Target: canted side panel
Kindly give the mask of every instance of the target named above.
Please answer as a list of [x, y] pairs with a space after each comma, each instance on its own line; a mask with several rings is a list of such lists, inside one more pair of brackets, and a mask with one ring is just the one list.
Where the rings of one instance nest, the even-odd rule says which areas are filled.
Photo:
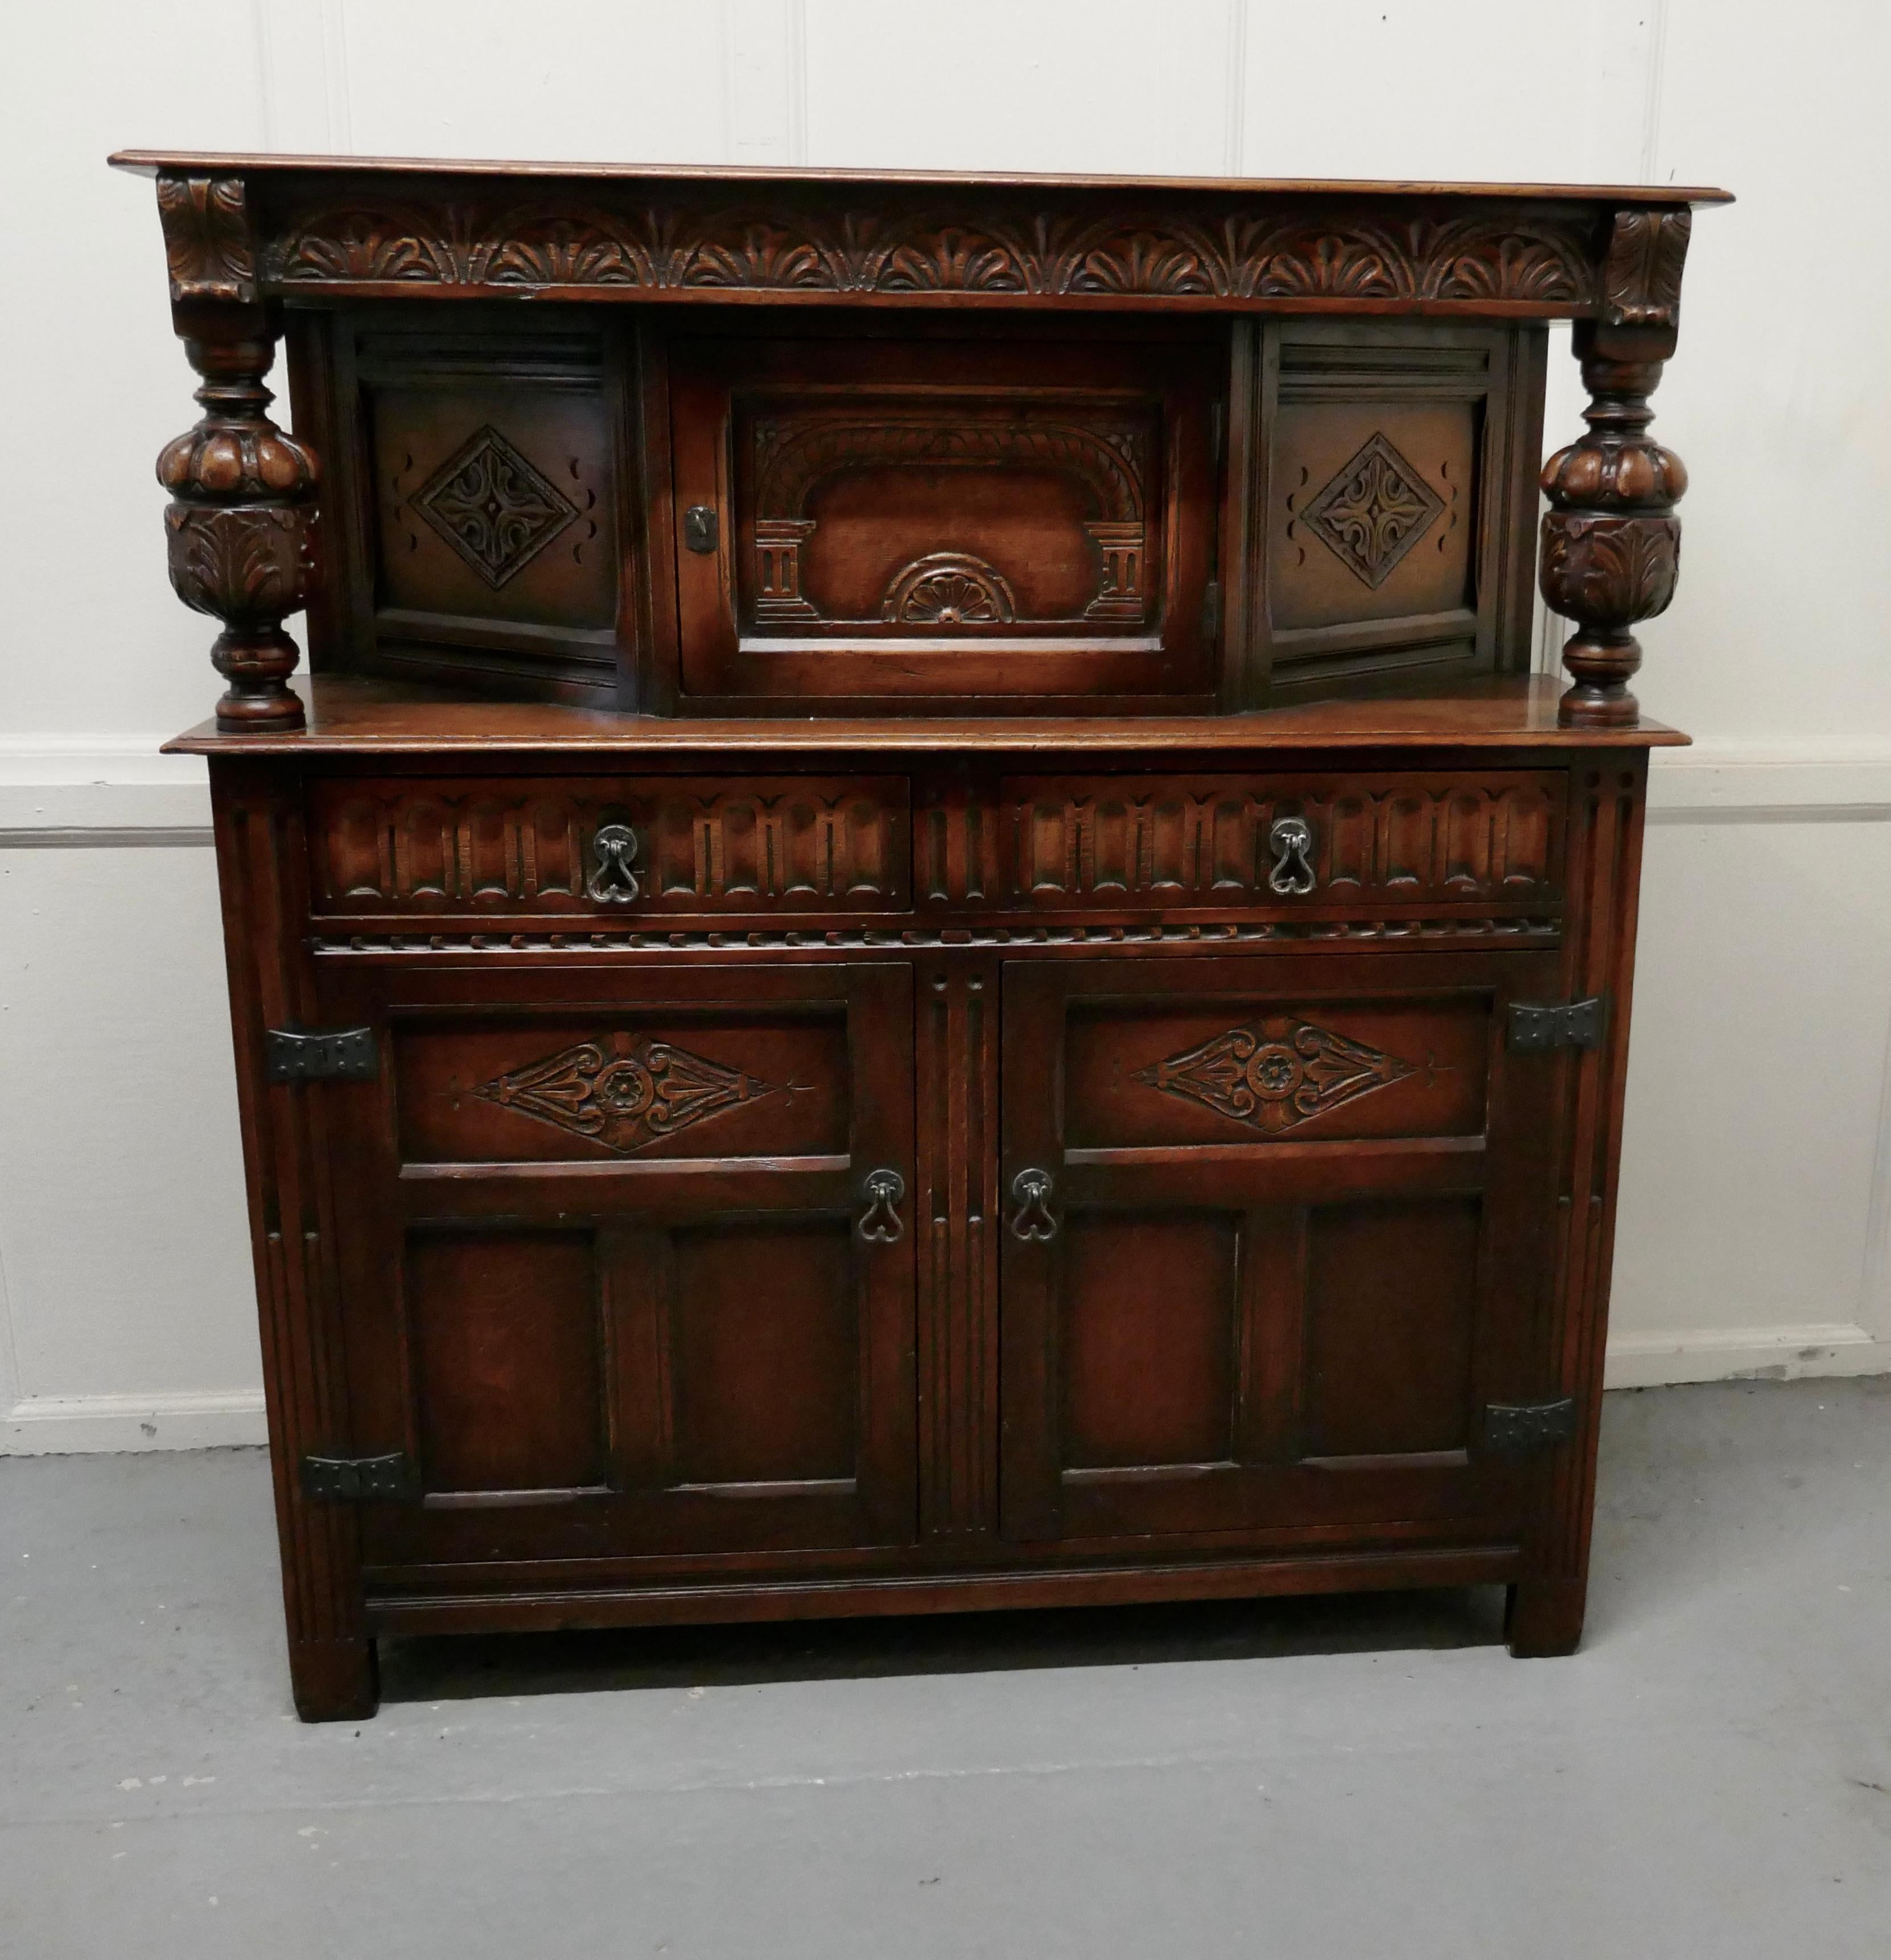
[[632, 562], [619, 479], [620, 385], [615, 338], [575, 318], [534, 329], [515, 321], [422, 333], [371, 310], [343, 317], [333, 335], [338, 412], [349, 422], [330, 496], [345, 503], [330, 530], [345, 543], [354, 634], [362, 664], [372, 670], [479, 684], [498, 682], [610, 698], [616, 686], [619, 616], [630, 616], [619, 589]]
[[[667, 915], [904, 911], [911, 903], [907, 784], [903, 778], [757, 778], [740, 781], [690, 777], [635, 781], [485, 783], [457, 780], [322, 780], [309, 790], [315, 908], [318, 915], [553, 915], [625, 920]], [[630, 845], [607, 864], [598, 833], [629, 832]]]
[[1516, 594], [1519, 561], [1526, 562], [1535, 520], [1534, 463], [1520, 438], [1540, 424], [1540, 336], [1528, 328], [1287, 321], [1270, 323], [1259, 337], [1254, 399], [1259, 423], [1245, 498], [1253, 562], [1246, 587], [1254, 627], [1248, 698], [1291, 698], [1421, 676], [1428, 682], [1526, 667], [1529, 654]]
[[516, 1491], [602, 1485], [608, 1478], [603, 1325], [592, 1235], [585, 1232], [420, 1231], [411, 1235], [406, 1251], [406, 1296], [422, 1486], [441, 1492]]

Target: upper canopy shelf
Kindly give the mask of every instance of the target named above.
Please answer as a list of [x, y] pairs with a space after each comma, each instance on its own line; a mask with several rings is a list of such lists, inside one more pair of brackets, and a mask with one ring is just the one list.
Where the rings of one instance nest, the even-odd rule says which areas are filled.
[[1702, 187], [1089, 177], [502, 163], [125, 151], [110, 161], [157, 177], [175, 302], [248, 302], [290, 295], [1036, 306], [1594, 319], [1616, 326], [1673, 326], [1692, 205], [1728, 202], [1727, 192]]

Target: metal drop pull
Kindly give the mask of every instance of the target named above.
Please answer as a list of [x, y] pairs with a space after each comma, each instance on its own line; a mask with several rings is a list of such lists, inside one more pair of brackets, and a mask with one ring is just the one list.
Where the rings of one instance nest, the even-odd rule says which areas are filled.
[[710, 555], [717, 550], [719, 540], [719, 524], [717, 511], [712, 506], [698, 505], [687, 508], [683, 514], [683, 539], [686, 549], [699, 555]]
[[600, 826], [592, 839], [593, 869], [585, 888], [591, 899], [600, 903], [630, 903], [641, 896], [641, 887], [633, 867], [639, 851], [635, 833], [628, 824], [613, 822]]
[[1269, 843], [1276, 859], [1267, 880], [1271, 890], [1279, 895], [1307, 895], [1314, 891], [1317, 880], [1310, 858], [1313, 842], [1312, 829], [1304, 817], [1285, 815], [1274, 820], [1269, 832]]
[[899, 1172], [890, 1168], [881, 1168], [868, 1173], [864, 1185], [869, 1205], [859, 1221], [860, 1236], [867, 1241], [876, 1244], [891, 1244], [902, 1238], [903, 1228], [896, 1208], [905, 1195], [905, 1182]]
[[1057, 1223], [1047, 1204], [1055, 1183], [1051, 1172], [1040, 1168], [1029, 1168], [1018, 1172], [1012, 1183], [1011, 1195], [1020, 1207], [1010, 1223], [1014, 1236], [1025, 1242], [1047, 1242], [1056, 1235]]

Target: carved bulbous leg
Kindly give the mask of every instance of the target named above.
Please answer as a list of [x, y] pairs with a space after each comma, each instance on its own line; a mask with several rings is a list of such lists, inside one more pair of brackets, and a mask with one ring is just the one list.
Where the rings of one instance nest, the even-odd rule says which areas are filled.
[[311, 453], [268, 418], [272, 393], [262, 383], [275, 354], [272, 339], [244, 334], [224, 339], [186, 339], [186, 352], [205, 380], [196, 395], [205, 412], [195, 428], [167, 446], [158, 459], [158, 476], [174, 498], [166, 513], [170, 575], [174, 590], [188, 606], [222, 620], [225, 628], [212, 646], [212, 662], [230, 683], [217, 708], [221, 728], [293, 730], [304, 725], [302, 704], [286, 684], [300, 657], [282, 621], [306, 604], [314, 575], [316, 461]]
[[1645, 434], [1653, 415], [1647, 402], [1662, 372], [1660, 359], [1623, 359], [1598, 350], [1593, 329], [1578, 328], [1577, 347], [1592, 402], [1584, 415], [1590, 432], [1549, 459], [1541, 481], [1552, 507], [1543, 519], [1539, 584], [1547, 604], [1578, 625], [1562, 655], [1576, 682], [1562, 698], [1558, 718], [1566, 725], [1632, 725], [1638, 717], [1638, 703], [1626, 685], [1642, 659], [1632, 626], [1664, 610], [1673, 597], [1678, 567], [1681, 526], [1671, 511], [1687, 485], [1681, 460]]

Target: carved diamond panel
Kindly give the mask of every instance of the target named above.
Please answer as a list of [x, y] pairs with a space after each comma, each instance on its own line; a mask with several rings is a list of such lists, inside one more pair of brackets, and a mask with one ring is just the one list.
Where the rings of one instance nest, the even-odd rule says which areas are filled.
[[1268, 1135], [1278, 1134], [1414, 1073], [1412, 1066], [1374, 1048], [1292, 1017], [1282, 1015], [1232, 1029], [1196, 1048], [1165, 1059], [1135, 1073], [1138, 1083], [1194, 1101]]
[[581, 1043], [484, 1084], [477, 1093], [488, 1101], [625, 1153], [776, 1092], [775, 1087], [673, 1045], [645, 1040], [635, 1042], [621, 1032], [602, 1040]]
[[1415, 469], [1382, 434], [1374, 434], [1316, 496], [1305, 513], [1306, 523], [1368, 587], [1379, 587], [1440, 514], [1445, 505]]
[[483, 426], [438, 470], [412, 501], [425, 519], [454, 551], [495, 590], [505, 584], [579, 515], [577, 508], [493, 427]]

